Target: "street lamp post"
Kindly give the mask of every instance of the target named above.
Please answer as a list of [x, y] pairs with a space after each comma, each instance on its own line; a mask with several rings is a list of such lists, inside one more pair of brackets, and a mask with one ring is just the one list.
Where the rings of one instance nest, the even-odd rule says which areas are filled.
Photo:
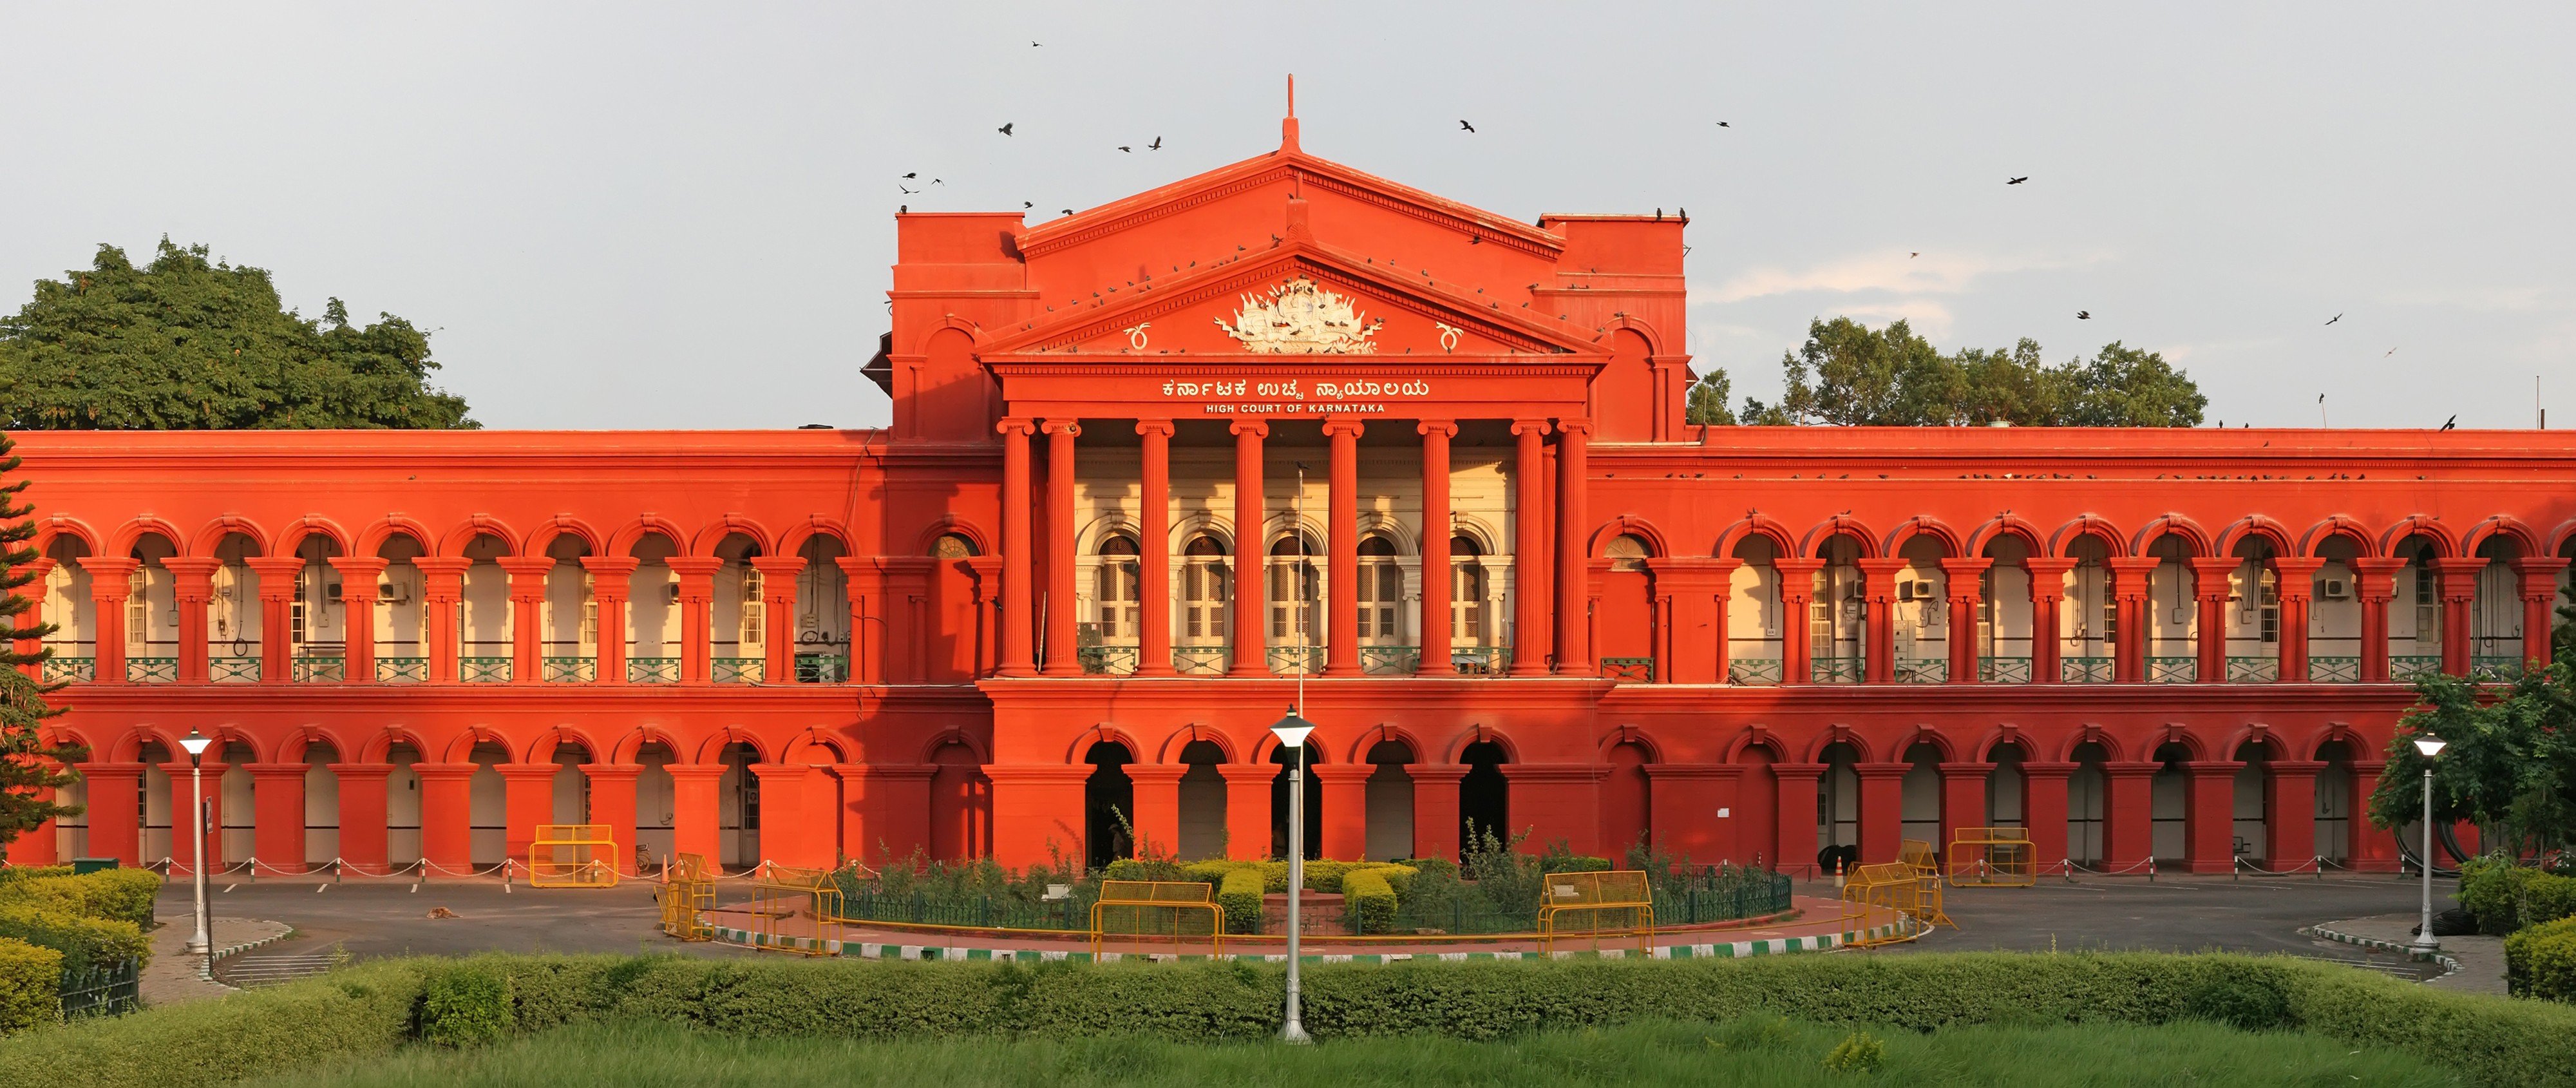
[[211, 947], [207, 914], [204, 840], [206, 835], [201, 765], [202, 756], [211, 744], [211, 739], [192, 728], [191, 732], [179, 742], [190, 758], [192, 787], [192, 867], [194, 871], [194, 933], [185, 947], [185, 953], [209, 957], [207, 966], [211, 969]]
[[1285, 1018], [1280, 1039], [1290, 1043], [1311, 1043], [1311, 1038], [1302, 1026], [1300, 983], [1300, 949], [1303, 834], [1303, 750], [1308, 736], [1316, 726], [1294, 708], [1270, 729], [1279, 742], [1291, 749], [1288, 831], [1288, 854]]
[[2422, 846], [2419, 857], [2423, 878], [2420, 925], [2417, 937], [2410, 947], [2414, 952], [2429, 953], [2439, 951], [2440, 943], [2433, 932], [2433, 806], [2432, 799], [2434, 760], [2447, 744], [2438, 738], [2426, 736], [2415, 739], [2414, 744], [2425, 758], [2423, 793]]

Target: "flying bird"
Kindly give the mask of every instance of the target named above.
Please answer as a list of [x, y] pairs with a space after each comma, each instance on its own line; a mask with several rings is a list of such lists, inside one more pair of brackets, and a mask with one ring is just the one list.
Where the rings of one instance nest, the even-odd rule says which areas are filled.
[[1463, 130], [1472, 133], [1476, 131], [1473, 125], [1461, 118], [1460, 123]]
[[1919, 251], [1909, 252], [1909, 259], [1911, 259], [1919, 257]]
[[1040, 42], [1034, 40], [1030, 43], [1033, 48], [1043, 46]]
[[2009, 178], [2006, 185], [2019, 185], [2024, 183], [2029, 180], [2028, 176], [2022, 176]]
[[1033, 208], [1033, 203], [1031, 202], [1024, 201], [1023, 205], [1024, 209], [1028, 209]]
[[899, 184], [898, 187], [900, 192], [910, 195], [919, 193], [917, 192], [919, 191], [910, 189]]
[[909, 172], [901, 176], [906, 179], [917, 179], [917, 172]]
[[2393, 355], [2396, 348], [2393, 347], [2383, 354], [2383, 358]]
[[1716, 123], [1718, 127], [1731, 127], [1730, 123], [1726, 121], [1720, 121]]
[[943, 179], [934, 178], [931, 184], [936, 185], [942, 184], [944, 183]]
[[1148, 145], [1148, 150], [1159, 151], [1162, 141], [1159, 135]]
[[2090, 320], [2089, 310], [2080, 310], [2076, 316], [2078, 320]]
[[2341, 317], [2345, 315], [2339, 313], [2324, 324], [2329, 326], [2340, 321]]
[[2454, 429], [2456, 421], [2456, 413], [2448, 418], [2439, 430], [2447, 432]]
[[1132, 146], [1124, 145], [1120, 145], [1117, 149], [1123, 152], [1132, 153]]
[[1007, 137], [1012, 136], [1015, 122], [1002, 125], [996, 130], [1001, 134]]

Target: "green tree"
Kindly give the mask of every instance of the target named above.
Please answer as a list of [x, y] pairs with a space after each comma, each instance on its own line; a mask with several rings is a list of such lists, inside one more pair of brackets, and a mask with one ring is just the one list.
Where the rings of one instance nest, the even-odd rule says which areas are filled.
[[38, 280], [33, 298], [15, 314], [0, 319], [0, 426], [10, 430], [75, 429], [474, 428], [463, 399], [428, 386], [432, 362], [427, 335], [390, 313], [363, 327], [351, 326], [344, 304], [332, 298], [319, 322], [285, 310], [267, 271], [210, 260], [206, 246], [180, 247], [163, 238], [152, 264], [138, 269], [117, 246], [100, 246], [91, 269], [68, 271], [63, 280]]
[[[2422, 816], [2424, 759], [2412, 742], [2422, 736], [2440, 737], [2447, 745], [2433, 763], [2434, 818], [2438, 821], [2468, 820], [2484, 829], [2491, 842], [2517, 854], [2576, 846], [2576, 668], [2561, 656], [2547, 670], [2530, 673], [2499, 693], [2468, 679], [2438, 675], [2418, 682], [2420, 705], [2399, 721], [2399, 732], [2387, 749], [2388, 765], [2369, 801], [2372, 823], [2387, 829], [2417, 820]], [[2576, 621], [2576, 609], [2561, 608], [2556, 641], [2568, 642], [2566, 622]]]
[[[0, 595], [0, 665], [0, 848], [49, 819], [80, 814], [80, 807], [57, 804], [54, 792], [76, 780], [67, 767], [87, 754], [80, 746], [48, 744], [37, 733], [40, 722], [61, 712], [47, 704], [45, 696], [63, 685], [44, 685], [21, 670], [42, 661], [50, 652], [20, 653], [17, 640], [39, 640], [56, 630], [54, 625], [22, 622], [33, 603], [17, 591], [36, 581], [35, 572], [26, 568], [38, 558], [31, 544], [38, 530], [30, 517], [34, 508], [20, 500], [29, 482], [15, 479], [0, 486]], [[5, 480], [22, 465], [8, 436], [0, 433], [0, 480]]]
[[1716, 369], [1688, 387], [1685, 415], [1685, 423], [1695, 425], [1735, 425], [1738, 419], [1727, 404], [1731, 389], [1731, 381], [1723, 369]]
[[1776, 405], [1747, 397], [1740, 412], [1724, 412], [1722, 401], [1731, 384], [1723, 369], [1714, 370], [1691, 389], [1689, 422], [1779, 425], [1806, 423], [1854, 426], [1972, 426], [2000, 422], [2018, 426], [2191, 426], [2200, 423], [2207, 399], [2187, 377], [2156, 354], [2111, 343], [2089, 360], [2078, 358], [2056, 366], [2045, 363], [2039, 344], [2025, 337], [2008, 350], [1963, 349], [1946, 356], [1900, 319], [1877, 331], [1845, 317], [1812, 320], [1807, 341], [1782, 357], [1784, 395]]

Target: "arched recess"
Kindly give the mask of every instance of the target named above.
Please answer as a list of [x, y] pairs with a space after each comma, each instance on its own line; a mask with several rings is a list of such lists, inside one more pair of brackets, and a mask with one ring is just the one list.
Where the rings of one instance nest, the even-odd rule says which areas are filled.
[[2399, 545], [2413, 539], [2432, 546], [2434, 558], [2449, 558], [2462, 554], [2457, 535], [2446, 525], [2437, 519], [2418, 514], [2402, 519], [2381, 533], [2381, 553], [2394, 556], [2400, 554]]
[[1635, 533], [1620, 533], [1599, 543], [1602, 554], [1591, 561], [1595, 603], [1591, 618], [1599, 675], [1625, 681], [1654, 682], [1666, 673], [1659, 660], [1662, 618], [1657, 604], [1650, 560], [1669, 554], [1657, 547], [1654, 539]]
[[2148, 521], [2133, 536], [2129, 548], [2130, 554], [2147, 555], [2158, 541], [2171, 537], [2179, 540], [2185, 550], [2181, 558], [2213, 555], [2211, 538], [2207, 532], [2190, 519], [2179, 514], [2167, 513]]
[[931, 562], [926, 606], [930, 614], [924, 650], [924, 679], [934, 683], [961, 683], [972, 679], [990, 664], [983, 656], [994, 622], [980, 603], [975, 559], [986, 554], [973, 535], [962, 530], [938, 534], [926, 542], [922, 552]]
[[[1779, 835], [1781, 817], [1778, 780], [1772, 766], [1788, 759], [1789, 746], [1761, 726], [1749, 727], [1731, 743], [1723, 761], [1741, 768], [1737, 776], [1737, 801], [1720, 834], [1732, 833], [1732, 845], [1722, 860], [1784, 869], [1793, 864], [1805, 864], [1809, 861], [1803, 848], [1784, 855]], [[1797, 815], [1802, 821], [1812, 821], [1815, 814], [1811, 811]]]
[[2125, 537], [2106, 520], [2092, 515], [2083, 515], [2066, 523], [2050, 534], [2049, 554], [2059, 557], [2070, 557], [2079, 554], [2073, 549], [2077, 542], [2088, 538], [2098, 541], [2102, 555], [2113, 556], [2125, 555]]
[[1881, 553], [1878, 549], [1881, 536], [1856, 519], [1843, 515], [1837, 515], [1811, 527], [1802, 540], [1799, 553], [1811, 558], [1826, 558], [1825, 549], [1835, 539], [1847, 539], [1852, 542], [1854, 554], [1850, 558], [1877, 558]]
[[2379, 554], [2376, 542], [2363, 523], [2342, 515], [2334, 515], [2323, 519], [2309, 529], [2301, 539], [2298, 554], [2308, 556], [2320, 556], [2326, 554], [2323, 549], [2329, 542], [2339, 538], [2348, 541], [2351, 546], [2350, 555], [2356, 557], [2374, 557]]
[[1456, 760], [1469, 768], [1458, 784], [1459, 839], [1462, 849], [1490, 841], [1507, 843], [1512, 835], [1510, 784], [1502, 768], [1513, 761], [1507, 748], [1499, 739], [1479, 730], [1477, 739], [1461, 746]]
[[1937, 543], [1939, 556], [1956, 557], [1964, 554], [1965, 545], [1963, 536], [1937, 518], [1917, 515], [1897, 524], [1889, 533], [1882, 547], [1882, 554], [1891, 556], [1913, 554], [1906, 551], [1906, 546], [1918, 538], [1927, 538]]
[[1602, 853], [1612, 859], [1614, 867], [1625, 868], [1632, 851], [1651, 850], [1654, 835], [1652, 789], [1648, 766], [1660, 761], [1651, 740], [1632, 727], [1623, 727], [1607, 737], [1600, 756], [1608, 770], [1599, 787]]
[[1364, 733], [1352, 752], [1352, 761], [1373, 767], [1364, 787], [1367, 856], [1371, 858], [1401, 858], [1415, 855], [1415, 786], [1407, 766], [1421, 761], [1422, 747], [1409, 734], [1385, 725]]
[[1598, 442], [1647, 442], [1657, 439], [1655, 412], [1663, 400], [1656, 395], [1652, 350], [1647, 337], [1633, 328], [1613, 328], [1608, 336], [1609, 357], [1592, 381], [1595, 422]]
[[[1288, 857], [1292, 778], [1292, 764], [1302, 759], [1303, 774], [1296, 776], [1303, 784], [1302, 854], [1309, 860], [1321, 859], [1324, 814], [1321, 778], [1313, 770], [1324, 757], [1323, 745], [1311, 736], [1300, 750], [1272, 742], [1267, 745], [1266, 759], [1279, 767], [1271, 782], [1271, 842], [1268, 857]], [[1341, 812], [1340, 819], [1349, 819], [1351, 814]]]
[[990, 856], [992, 847], [992, 794], [990, 781], [984, 770], [988, 758], [967, 734], [952, 729], [937, 739], [924, 758], [932, 767], [930, 813], [930, 848], [933, 858], [956, 861]]
[[1133, 743], [1101, 738], [1083, 747], [1079, 760], [1093, 768], [1085, 783], [1085, 848], [1088, 865], [1097, 870], [1120, 858], [1132, 856], [1134, 845], [1129, 833], [1134, 823], [1134, 788], [1124, 766], [1136, 761]]

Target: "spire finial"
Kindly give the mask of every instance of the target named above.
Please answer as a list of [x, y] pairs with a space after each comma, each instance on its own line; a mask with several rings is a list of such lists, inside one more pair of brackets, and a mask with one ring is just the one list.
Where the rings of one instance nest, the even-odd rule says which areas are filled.
[[1283, 122], [1283, 134], [1282, 151], [1299, 151], [1299, 134], [1298, 123], [1294, 111], [1294, 76], [1290, 73], [1287, 77], [1287, 112]]

